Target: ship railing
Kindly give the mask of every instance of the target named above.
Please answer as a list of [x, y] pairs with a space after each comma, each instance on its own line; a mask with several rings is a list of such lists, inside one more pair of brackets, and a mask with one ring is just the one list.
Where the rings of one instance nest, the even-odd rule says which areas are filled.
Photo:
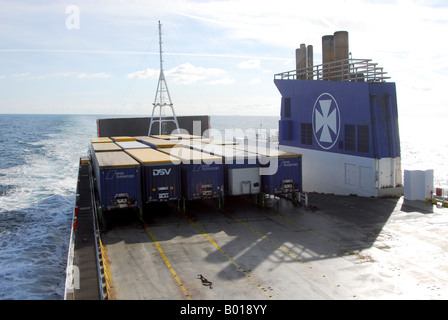
[[97, 264], [97, 271], [99, 284], [100, 296], [101, 300], [110, 300], [114, 299], [112, 291], [112, 283], [110, 271], [109, 267], [108, 262], [107, 252], [104, 247], [101, 240], [96, 200], [94, 177], [92, 176], [92, 172], [91, 161], [89, 161], [89, 180], [91, 196], [91, 203], [93, 218], [93, 222], [95, 241], [95, 248]]
[[346, 59], [313, 66], [275, 74], [274, 79], [291, 80], [308, 80], [329, 81], [374, 82], [387, 82], [385, 81], [391, 77], [386, 76], [387, 72], [384, 71], [382, 67], [379, 67], [377, 63], [373, 63], [371, 59]]

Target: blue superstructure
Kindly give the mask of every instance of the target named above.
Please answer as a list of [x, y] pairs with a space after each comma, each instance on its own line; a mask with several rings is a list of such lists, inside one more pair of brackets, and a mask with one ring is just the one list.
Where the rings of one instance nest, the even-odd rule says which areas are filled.
[[[279, 123], [279, 143], [281, 149], [297, 152], [303, 154], [303, 190], [340, 194], [353, 194], [371, 196], [399, 194], [402, 190], [397, 102], [395, 82], [386, 82], [385, 72], [370, 60], [355, 60], [348, 57], [337, 61], [332, 60], [316, 66], [297, 63], [298, 69], [288, 72], [277, 74], [274, 81], [282, 96], [281, 105], [281, 119]], [[323, 51], [326, 50], [324, 41]]]
[[398, 125], [397, 105], [394, 83], [362, 83], [298, 80], [294, 81], [286, 80], [275, 80], [275, 83], [282, 95], [281, 118], [279, 125], [280, 137], [279, 141], [281, 145], [333, 152], [364, 157], [375, 158], [400, 157], [400, 143]]

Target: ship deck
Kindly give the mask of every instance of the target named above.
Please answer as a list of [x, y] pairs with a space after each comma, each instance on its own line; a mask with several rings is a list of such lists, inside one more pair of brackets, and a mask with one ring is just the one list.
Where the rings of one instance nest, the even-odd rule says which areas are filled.
[[[448, 299], [448, 241], [446, 234], [448, 223], [448, 210], [420, 202], [388, 198], [381, 199], [315, 194], [309, 194], [310, 203], [316, 210], [297, 206], [287, 199], [269, 198], [264, 208], [255, 205], [250, 198], [237, 197], [226, 200], [224, 209], [218, 209], [215, 201], [191, 202], [186, 215], [178, 211], [176, 205], [154, 205], [145, 210], [142, 223], [134, 213], [115, 213], [107, 217], [108, 229], [101, 237], [108, 256], [105, 260], [111, 270], [111, 299], [123, 299], [208, 300], [212, 299], [243, 300], [271, 299], [275, 300], [312, 299]], [[203, 283], [199, 275], [208, 281]]]

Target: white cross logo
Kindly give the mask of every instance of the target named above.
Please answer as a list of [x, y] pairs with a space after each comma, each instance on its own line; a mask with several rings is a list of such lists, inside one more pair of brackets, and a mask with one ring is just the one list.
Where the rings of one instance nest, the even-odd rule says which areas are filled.
[[340, 129], [340, 117], [338, 105], [334, 97], [327, 93], [323, 93], [316, 101], [313, 110], [313, 130], [315, 138], [319, 145], [324, 149], [328, 149], [332, 148], [335, 144], [338, 138]]

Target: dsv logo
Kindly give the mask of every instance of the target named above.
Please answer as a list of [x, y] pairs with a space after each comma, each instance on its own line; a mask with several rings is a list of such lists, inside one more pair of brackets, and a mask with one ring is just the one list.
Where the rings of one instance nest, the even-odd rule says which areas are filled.
[[171, 168], [169, 169], [154, 169], [152, 170], [153, 176], [165, 175], [169, 175], [172, 169]]

